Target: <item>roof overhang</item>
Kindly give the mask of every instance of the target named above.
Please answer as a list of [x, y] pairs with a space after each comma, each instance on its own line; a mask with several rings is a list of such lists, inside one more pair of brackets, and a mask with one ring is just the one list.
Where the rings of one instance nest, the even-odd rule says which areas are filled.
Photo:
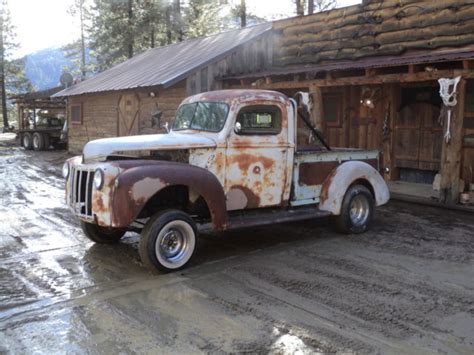
[[289, 75], [306, 73], [315, 74], [322, 72], [326, 72], [342, 70], [353, 70], [403, 66], [408, 65], [425, 64], [440, 62], [465, 60], [474, 59], [474, 47], [466, 47], [464, 48], [446, 49], [431, 51], [422, 51], [406, 53], [398, 56], [372, 57], [354, 61], [347, 61], [324, 63], [317, 65], [308, 65], [285, 67], [276, 67], [271, 70], [234, 76], [226, 76], [219, 78], [222, 80], [235, 80]]

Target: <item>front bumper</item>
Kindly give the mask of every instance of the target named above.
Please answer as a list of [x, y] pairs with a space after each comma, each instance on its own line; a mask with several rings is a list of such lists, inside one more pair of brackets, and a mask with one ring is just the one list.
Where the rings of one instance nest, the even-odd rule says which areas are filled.
[[[81, 157], [75, 157], [68, 160], [70, 171], [66, 184], [66, 202], [74, 215], [84, 222], [97, 224], [104, 227], [114, 227], [112, 224], [112, 205], [113, 195], [115, 187], [114, 184], [117, 177], [120, 173], [120, 169], [108, 163], [101, 163], [81, 164]], [[94, 174], [99, 167], [104, 173], [104, 183], [100, 190], [96, 189], [93, 182]]]

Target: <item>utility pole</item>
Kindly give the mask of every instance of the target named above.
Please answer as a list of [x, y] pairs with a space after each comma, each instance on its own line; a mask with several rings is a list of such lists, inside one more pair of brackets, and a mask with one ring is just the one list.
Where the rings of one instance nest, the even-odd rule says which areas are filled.
[[241, 0], [240, 12], [240, 16], [241, 28], [242, 28], [246, 27], [247, 23], [246, 14], [246, 0]]
[[314, 0], [308, 0], [308, 14], [313, 14], [314, 12]]
[[86, 74], [86, 60], [85, 45], [84, 24], [84, 0], [80, 0], [80, 9], [79, 7], [80, 13], [80, 21], [81, 41], [81, 78], [85, 80]]
[[5, 52], [4, 39], [5, 31], [3, 19], [3, 16], [0, 16], [0, 71], [1, 101], [3, 121], [3, 125], [5, 128], [9, 128], [8, 121], [8, 115], [6, 99], [6, 90], [5, 85], [6, 87], [5, 68]]
[[127, 20], [128, 26], [128, 41], [127, 45], [128, 49], [128, 58], [132, 58], [134, 53], [134, 44], [133, 23], [133, 0], [128, 0], [128, 22]]

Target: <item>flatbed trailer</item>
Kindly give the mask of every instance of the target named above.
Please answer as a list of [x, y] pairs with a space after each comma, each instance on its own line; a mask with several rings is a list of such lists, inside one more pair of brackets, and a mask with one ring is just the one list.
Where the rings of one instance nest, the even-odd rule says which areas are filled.
[[18, 130], [18, 135], [20, 144], [24, 149], [29, 150], [37, 150], [35, 151], [46, 150], [52, 146], [56, 148], [64, 148], [66, 144], [63, 133], [63, 127], [39, 127], [35, 128], [22, 129]]
[[17, 121], [17, 136], [20, 146], [27, 150], [45, 150], [51, 147], [60, 148], [65, 148], [67, 144], [67, 126], [64, 122], [66, 121], [66, 107], [64, 99], [59, 99], [53, 98], [50, 96], [64, 88], [60, 87], [22, 94], [11, 97], [17, 105], [17, 110], [18, 114]]

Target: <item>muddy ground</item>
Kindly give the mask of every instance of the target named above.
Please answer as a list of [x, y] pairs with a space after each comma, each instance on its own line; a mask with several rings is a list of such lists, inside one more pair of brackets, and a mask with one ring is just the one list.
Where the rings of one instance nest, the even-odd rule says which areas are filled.
[[26, 152], [13, 146], [7, 135], [1, 135], [0, 143], [0, 352], [23, 353], [141, 353], [250, 352], [398, 353], [473, 353], [474, 346], [474, 215], [394, 202], [379, 210], [372, 231], [360, 236], [345, 236], [334, 233], [328, 220], [283, 225], [229, 233], [223, 237], [203, 236], [198, 254], [191, 266], [183, 272], [163, 275], [150, 272], [140, 262], [137, 251], [138, 235], [130, 233], [118, 246], [94, 245], [85, 238], [63, 202], [64, 188], [59, 169], [67, 154], [59, 152]]

